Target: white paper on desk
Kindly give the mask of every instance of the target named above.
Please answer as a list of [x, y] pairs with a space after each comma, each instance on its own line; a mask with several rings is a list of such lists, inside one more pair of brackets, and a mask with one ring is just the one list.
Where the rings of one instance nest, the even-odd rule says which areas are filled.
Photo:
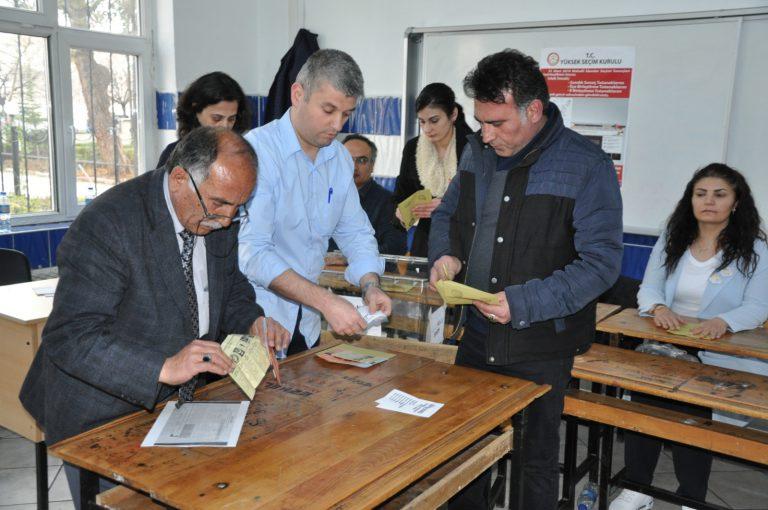
[[56, 286], [46, 286], [42, 287], [34, 287], [33, 289], [36, 295], [44, 297], [53, 297], [55, 293]]
[[437, 412], [444, 404], [430, 401], [418, 398], [397, 389], [393, 389], [384, 397], [376, 401], [378, 408], [394, 411], [421, 417], [428, 418]]
[[142, 443], [142, 447], [162, 446], [169, 447], [189, 447], [194, 446], [217, 447], [235, 447], [249, 406], [249, 401], [235, 402], [199, 401], [187, 402], [177, 409], [174, 401], [169, 401], [154, 424]]

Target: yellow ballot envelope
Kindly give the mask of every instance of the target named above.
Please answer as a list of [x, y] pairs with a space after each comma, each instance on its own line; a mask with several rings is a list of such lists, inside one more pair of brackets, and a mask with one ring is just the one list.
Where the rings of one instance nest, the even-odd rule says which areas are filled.
[[481, 301], [488, 304], [495, 305], [499, 304], [498, 297], [494, 294], [488, 293], [454, 281], [446, 280], [440, 280], [435, 285], [439, 294], [445, 303], [449, 305], [459, 305], [470, 304], [474, 301]]
[[693, 338], [709, 338], [701, 334], [693, 334], [692, 329], [698, 326], [698, 323], [684, 323], [679, 327], [675, 329], [666, 330], [672, 334]]
[[229, 334], [222, 344], [222, 350], [234, 361], [235, 367], [229, 375], [249, 398], [253, 399], [256, 389], [265, 375], [270, 366], [269, 354], [258, 336]]
[[408, 229], [416, 223], [417, 219], [413, 215], [412, 210], [414, 206], [421, 205], [430, 202], [432, 199], [432, 193], [427, 189], [423, 189], [416, 192], [398, 204], [398, 210], [400, 213], [404, 227]]

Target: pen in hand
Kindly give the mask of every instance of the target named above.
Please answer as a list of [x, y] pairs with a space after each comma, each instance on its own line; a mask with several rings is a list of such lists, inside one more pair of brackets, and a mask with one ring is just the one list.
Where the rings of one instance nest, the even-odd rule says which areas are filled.
[[262, 330], [263, 342], [267, 350], [270, 362], [273, 369], [273, 373], [278, 385], [281, 385], [281, 381], [279, 368], [279, 364], [275, 356], [274, 349], [268, 345], [268, 339], [267, 335], [268, 329], [267, 323], [268, 319], [265, 315], [264, 317]]

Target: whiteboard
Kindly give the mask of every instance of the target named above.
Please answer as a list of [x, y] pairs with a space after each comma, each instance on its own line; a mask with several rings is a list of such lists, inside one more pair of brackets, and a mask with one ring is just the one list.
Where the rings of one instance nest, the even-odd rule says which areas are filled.
[[[542, 48], [573, 46], [634, 46], [636, 55], [627, 123], [627, 141], [622, 189], [625, 232], [657, 235], [683, 192], [685, 185], [695, 170], [711, 162], [725, 161], [744, 173], [753, 190], [759, 208], [764, 216], [768, 213], [768, 165], [763, 154], [768, 145], [768, 38], [768, 15], [755, 15], [696, 19], [549, 27], [538, 27], [474, 31], [451, 30], [424, 33], [416, 74], [419, 86], [436, 81], [445, 82], [453, 88], [465, 109], [469, 123], [475, 127], [472, 102], [463, 94], [462, 79], [482, 57], [505, 48], [515, 48], [538, 59]], [[577, 123], [591, 120], [574, 117]]]

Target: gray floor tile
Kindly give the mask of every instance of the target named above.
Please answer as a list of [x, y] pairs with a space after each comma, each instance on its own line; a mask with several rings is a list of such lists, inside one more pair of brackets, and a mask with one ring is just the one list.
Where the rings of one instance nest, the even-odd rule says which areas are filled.
[[[75, 507], [71, 501], [65, 501], [61, 502], [49, 502], [49, 510], [74, 510]], [[37, 510], [37, 504], [25, 504], [23, 505], [0, 505], [0, 510]]]
[[[32, 504], [36, 502], [36, 481], [34, 468], [19, 468], [15, 469], [0, 469], [0, 492], [3, 504], [9, 505]], [[60, 467], [49, 467], [48, 472], [49, 480], [54, 478]]]
[[19, 435], [9, 430], [2, 427], [0, 427], [0, 439], [20, 437]]
[[[713, 472], [732, 471], [743, 471], [752, 469], [759, 470], [759, 469], [750, 464], [745, 464], [744, 462], [740, 462], [736, 460], [715, 457], [713, 460], [712, 470]], [[768, 470], [761, 470], [765, 473], [768, 474]]]
[[67, 501], [72, 499], [71, 494], [63, 466], [61, 466], [55, 478], [52, 482], [51, 488], [49, 492], [49, 501]]
[[768, 484], [764, 473], [753, 470], [747, 471], [714, 472], [710, 478], [709, 487], [711, 491], [724, 500], [729, 505], [735, 508], [746, 509], [757, 509], [764, 510], [768, 509]]
[[[33, 442], [21, 437], [12, 437], [0, 439], [0, 469], [35, 467], [35, 447]], [[61, 465], [61, 460], [55, 457], [48, 455], [48, 467]]]

